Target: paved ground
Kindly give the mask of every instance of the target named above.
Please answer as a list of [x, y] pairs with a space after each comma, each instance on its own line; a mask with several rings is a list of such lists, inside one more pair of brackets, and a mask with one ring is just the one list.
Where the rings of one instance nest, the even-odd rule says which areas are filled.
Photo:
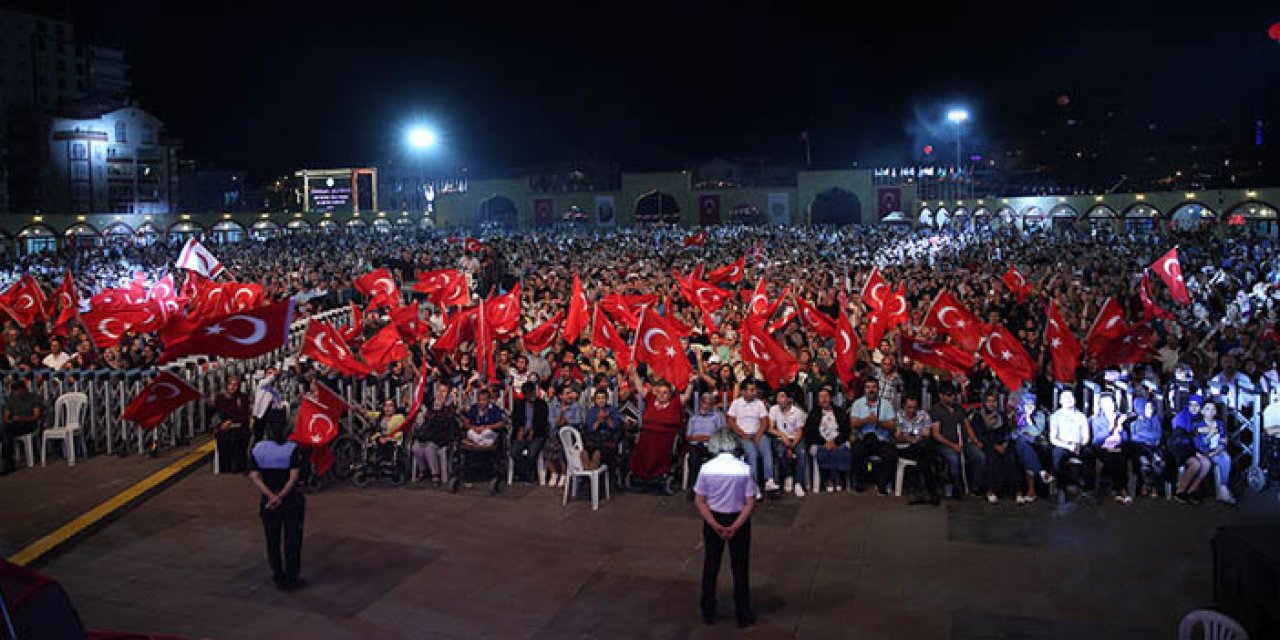
[[44, 565], [43, 570], [64, 582], [90, 626], [223, 638], [847, 638], [1172, 638], [1181, 615], [1208, 602], [1211, 595], [1210, 537], [1216, 524], [1279, 522], [1280, 510], [1273, 492], [1232, 510], [1213, 504], [1187, 508], [1163, 501], [1133, 506], [988, 505], [973, 500], [940, 508], [906, 506], [906, 500], [840, 493], [774, 501], [762, 507], [754, 521], [753, 595], [762, 623], [743, 635], [732, 624], [727, 560], [721, 582], [722, 623], [705, 628], [696, 607], [702, 552], [697, 514], [685, 499], [619, 494], [596, 513], [584, 501], [564, 507], [553, 489], [519, 486], [496, 498], [475, 487], [456, 496], [418, 485], [405, 489], [336, 487], [309, 498], [303, 573], [312, 583], [299, 593], [279, 594], [268, 581], [253, 490], [243, 476], [212, 476], [207, 465]]

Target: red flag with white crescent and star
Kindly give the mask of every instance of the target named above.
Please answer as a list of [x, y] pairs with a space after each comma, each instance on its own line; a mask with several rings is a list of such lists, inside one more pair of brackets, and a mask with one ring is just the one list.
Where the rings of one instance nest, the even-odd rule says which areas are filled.
[[759, 323], [748, 320], [739, 325], [742, 344], [741, 353], [743, 361], [758, 366], [765, 381], [771, 389], [777, 389], [793, 379], [799, 370], [799, 362], [785, 347], [772, 338]]
[[1023, 303], [1032, 290], [1024, 275], [1017, 269], [1015, 265], [1010, 264], [1007, 270], [1001, 279], [1006, 286], [1015, 295], [1018, 304]]
[[642, 311], [633, 346], [633, 362], [644, 362], [659, 376], [671, 383], [678, 389], [682, 390], [687, 386], [692, 375], [692, 367], [680, 345], [677, 331], [668, 319], [663, 317], [653, 310], [647, 308]]
[[390, 364], [408, 357], [409, 351], [402, 338], [399, 328], [393, 324], [388, 324], [361, 346], [360, 355], [374, 372], [383, 373]]
[[370, 375], [372, 371], [371, 367], [359, 361], [339, 332], [326, 322], [313, 319], [308, 324], [302, 348], [301, 355], [312, 359], [339, 372], [343, 375], [362, 377]]
[[972, 352], [977, 350], [983, 337], [989, 333], [987, 326], [952, 295], [945, 290], [938, 293], [925, 315], [923, 325], [951, 337], [963, 349]]
[[142, 389], [123, 411], [120, 418], [134, 422], [145, 430], [151, 430], [176, 410], [187, 403], [202, 398], [201, 393], [179, 377], [167, 371], [161, 373]]
[[59, 289], [54, 298], [60, 309], [57, 314], [52, 333], [63, 337], [69, 333], [71, 324], [79, 317], [80, 297], [74, 285], [72, 273], [67, 269]]
[[685, 237], [683, 243], [685, 247], [704, 246], [707, 239], [707, 235], [705, 231], [700, 231], [696, 233]]
[[1188, 305], [1191, 301], [1184, 280], [1176, 245], [1159, 259], [1154, 262], [1150, 267], [1164, 282], [1169, 289], [1171, 297], [1179, 304]]
[[1050, 351], [1053, 375], [1056, 382], [1065, 383], [1071, 383], [1075, 381], [1077, 369], [1079, 365], [1081, 349], [1079, 342], [1062, 316], [1055, 301], [1051, 299], [1047, 306], [1044, 340]]
[[400, 304], [401, 298], [399, 290], [391, 273], [385, 268], [379, 268], [355, 279], [353, 283], [355, 287], [368, 301], [366, 306], [372, 309], [384, 306], [396, 306]]
[[1152, 319], [1173, 320], [1174, 316], [1173, 313], [1161, 307], [1153, 301], [1149, 277], [1145, 270], [1140, 277], [1139, 289], [1141, 302], [1143, 306], [1143, 319], [1148, 321]]
[[187, 337], [166, 346], [157, 364], [163, 364], [188, 355], [207, 355], [243, 359], [265, 354], [283, 346], [286, 342], [293, 315], [294, 304], [292, 299], [238, 313], [218, 317], [203, 321], [193, 327]]
[[945, 342], [920, 340], [904, 334], [899, 334], [899, 351], [904, 358], [919, 362], [926, 366], [934, 367], [955, 374], [968, 374], [976, 363], [972, 352], [965, 350], [957, 345]]
[[518, 329], [521, 312], [519, 283], [517, 283], [506, 293], [492, 298], [488, 303], [486, 308], [493, 336], [499, 339], [505, 339], [515, 334]]
[[869, 275], [865, 284], [861, 292], [861, 297], [864, 303], [870, 308], [874, 310], [881, 308], [887, 301], [887, 294], [891, 292], [890, 288], [877, 267], [875, 267]]
[[342, 412], [336, 407], [328, 406], [310, 397], [304, 397], [299, 407], [294, 428], [288, 439], [312, 450], [311, 461], [317, 475], [324, 475], [335, 461], [331, 448], [332, 442], [339, 432], [338, 424]]
[[118, 345], [125, 335], [131, 331], [137, 332], [135, 328], [148, 321], [149, 316], [146, 310], [135, 308], [98, 309], [94, 308], [79, 317], [95, 346], [100, 349], [106, 349]]
[[607, 318], [600, 305], [597, 305], [593, 315], [593, 326], [591, 341], [593, 345], [613, 352], [617, 361], [618, 371], [626, 371], [630, 369], [630, 348], [618, 333], [616, 329]]
[[7, 312], [22, 328], [26, 328], [36, 321], [46, 318], [46, 301], [42, 289], [32, 276], [26, 275], [0, 295], [0, 308]]
[[742, 281], [744, 275], [746, 258], [745, 256], [730, 264], [710, 271], [707, 275], [706, 281], [711, 284], [715, 285], [723, 282], [736, 284]]
[[836, 321], [820, 311], [810, 302], [797, 295], [795, 299], [799, 316], [802, 322], [813, 330], [820, 336], [829, 338], [836, 336]]
[[1016, 391], [1034, 377], [1035, 364], [1023, 345], [1003, 325], [994, 324], [979, 354], [984, 362], [1011, 391]]
[[836, 323], [835, 363], [838, 376], [846, 385], [855, 378], [854, 370], [856, 364], [858, 345], [858, 338], [845, 310], [845, 305], [841, 303], [839, 314]]
[[544, 323], [524, 333], [522, 339], [525, 349], [532, 353], [537, 353], [550, 348], [558, 334], [564, 311], [560, 311]]
[[589, 322], [589, 309], [586, 297], [579, 276], [575, 272], [571, 296], [568, 306], [568, 312], [562, 330], [562, 335], [568, 344], [572, 344], [576, 342]]

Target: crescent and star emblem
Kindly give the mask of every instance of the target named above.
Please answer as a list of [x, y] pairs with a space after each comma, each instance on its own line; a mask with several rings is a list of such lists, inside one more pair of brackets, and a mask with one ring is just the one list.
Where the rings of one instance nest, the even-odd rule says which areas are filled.
[[227, 318], [224, 322], [210, 326], [206, 331], [208, 335], [220, 335], [227, 331], [227, 325], [234, 321], [241, 321], [249, 324], [252, 328], [252, 332], [247, 336], [238, 336], [227, 333], [226, 338], [239, 344], [246, 345], [254, 345], [261, 341], [267, 332], [267, 323], [260, 319], [249, 316], [235, 315]]

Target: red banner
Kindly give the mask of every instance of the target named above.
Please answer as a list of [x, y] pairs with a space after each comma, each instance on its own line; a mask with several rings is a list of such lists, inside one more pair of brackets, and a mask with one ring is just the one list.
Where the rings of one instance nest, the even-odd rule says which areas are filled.
[[877, 189], [877, 209], [879, 217], [882, 219], [891, 213], [903, 210], [901, 191], [901, 187], [881, 187]]
[[720, 210], [720, 196], [716, 195], [701, 195], [699, 199], [700, 223], [703, 226], [718, 225], [721, 223]]
[[554, 204], [552, 199], [536, 199], [534, 202], [534, 225], [537, 227], [544, 227], [554, 225]]

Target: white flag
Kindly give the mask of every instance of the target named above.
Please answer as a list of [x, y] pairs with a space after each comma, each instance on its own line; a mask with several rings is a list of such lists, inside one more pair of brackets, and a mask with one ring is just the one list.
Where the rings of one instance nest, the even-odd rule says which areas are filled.
[[191, 238], [187, 242], [177, 259], [176, 266], [183, 269], [194, 271], [207, 278], [215, 278], [224, 271], [224, 267], [216, 257], [195, 238]]

